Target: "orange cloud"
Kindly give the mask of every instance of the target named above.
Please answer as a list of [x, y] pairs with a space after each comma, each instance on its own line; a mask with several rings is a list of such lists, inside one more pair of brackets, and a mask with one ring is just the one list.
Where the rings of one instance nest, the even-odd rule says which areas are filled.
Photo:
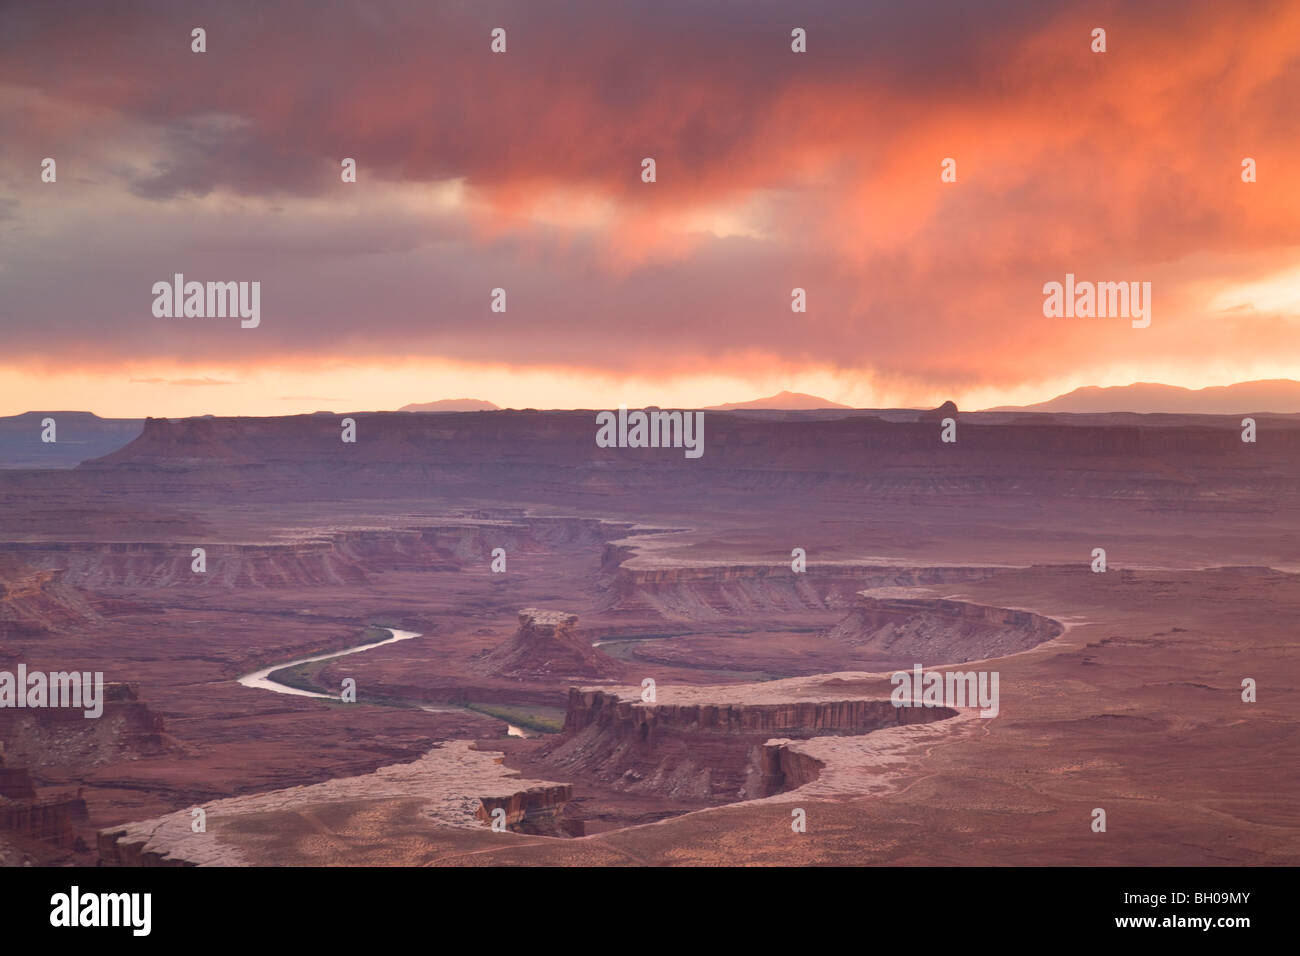
[[[189, 53], [189, 16], [146, 4], [91, 8], [73, 21], [33, 8], [0, 12], [0, 122], [19, 133], [0, 142], [0, 319], [11, 359], [24, 367], [129, 369], [140, 363], [172, 363], [157, 377], [195, 380], [194, 369], [262, 370], [323, 362], [390, 363], [412, 358], [461, 366], [554, 370], [591, 382], [610, 376], [692, 380], [820, 382], [842, 375], [894, 396], [1013, 393], [1037, 383], [1092, 384], [1116, 374], [1253, 378], [1263, 362], [1300, 362], [1291, 299], [1276, 296], [1235, 312], [1214, 303], [1232, 291], [1276, 283], [1300, 246], [1300, 133], [1293, 115], [1300, 88], [1300, 7], [1264, 0], [1244, 3], [921, 5], [873, 13], [857, 3], [747, 4], [744, 10], [687, 4], [578, 4], [565, 16], [545, 15], [527, 4], [452, 11], [412, 2], [302, 8], [233, 3], [208, 9], [209, 53]], [[148, 285], [179, 270], [206, 279], [260, 279], [266, 320], [254, 334], [199, 321], [161, 323], [148, 315]], [[1154, 323], [1140, 332], [1122, 321], [1044, 319], [1041, 286], [1070, 272], [1097, 280], [1153, 282]], [[59, 186], [39, 183], [34, 169], [45, 154], [60, 157]], [[503, 21], [510, 31], [509, 53], [490, 54], [487, 29]], [[789, 52], [791, 17], [809, 30], [809, 53]], [[1088, 34], [1098, 24], [1108, 29], [1108, 53], [1091, 53]], [[339, 183], [341, 157], [358, 159], [358, 184]], [[508, 289], [508, 313], [488, 312], [489, 290]], [[807, 289], [809, 312], [790, 312], [790, 289]], [[1259, 182], [1240, 182], [1242, 157], [1258, 160]], [[658, 182], [640, 182], [642, 157], [656, 158]], [[945, 156], [957, 160], [957, 183], [938, 177]]]

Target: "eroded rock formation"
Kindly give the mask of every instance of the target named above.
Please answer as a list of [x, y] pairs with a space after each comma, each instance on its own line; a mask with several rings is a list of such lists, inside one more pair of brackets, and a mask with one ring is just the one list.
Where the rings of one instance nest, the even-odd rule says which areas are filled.
[[[995, 567], [903, 567], [863, 564], [811, 565], [805, 573], [795, 574], [788, 565], [723, 565], [708, 567], [653, 567], [636, 559], [612, 571], [604, 610], [628, 616], [648, 615], [669, 620], [703, 621], [762, 612], [793, 613], [851, 608], [864, 588], [891, 586], [920, 586], [982, 580], [1004, 571]], [[611, 566], [617, 555], [607, 552], [605, 562]]]
[[1300, 494], [1290, 461], [1300, 450], [1300, 430], [1288, 424], [1253, 452], [1249, 474], [1237, 466], [1241, 449], [1238, 423], [1230, 418], [1187, 421], [1179, 427], [1109, 422], [1006, 424], [1004, 416], [963, 415], [961, 441], [955, 445], [939, 443], [932, 421], [890, 421], [864, 413], [765, 420], [733, 412], [709, 412], [706, 454], [688, 471], [667, 462], [657, 449], [604, 449], [594, 446], [592, 418], [588, 412], [501, 411], [436, 415], [353, 413], [365, 454], [339, 448], [339, 415], [323, 414], [257, 419], [147, 420], [141, 436], [117, 452], [81, 464], [68, 481], [92, 478], [95, 488], [171, 495], [227, 493], [244, 501], [272, 498], [290, 488], [301, 499], [337, 496], [342, 487], [356, 487], [400, 498], [425, 493], [433, 480], [444, 493], [481, 498], [485, 490], [508, 491], [515, 499], [564, 501], [621, 494], [661, 495], [666, 474], [672, 473], [676, 495], [870, 492], [878, 495], [991, 494], [1113, 498], [1121, 487], [1123, 496], [1165, 500], [1212, 499], [1229, 491], [1253, 497]]
[[553, 836], [582, 836], [581, 821], [561, 819], [566, 803], [573, 798], [573, 789], [571, 784], [554, 784], [532, 787], [502, 796], [483, 796], [474, 817], [490, 827], [496, 809], [505, 810], [504, 822], [507, 829], [517, 832]]
[[[365, 585], [372, 575], [390, 571], [458, 571], [468, 566], [481, 567], [495, 547], [505, 548], [510, 554], [545, 553], [567, 546], [598, 547], [626, 530], [626, 526], [579, 518], [522, 518], [510, 520], [484, 518], [411, 528], [351, 529], [280, 543], [239, 543], [210, 541], [202, 528], [180, 532], [187, 544], [166, 544], [154, 541], [41, 541], [4, 543], [0, 559], [0, 635], [8, 627], [48, 628], [95, 619], [97, 604], [115, 604], [79, 593], [77, 588], [278, 588]], [[205, 548], [205, 572], [193, 572], [192, 546]]]
[[1064, 629], [1059, 622], [1031, 612], [951, 600], [876, 597], [863, 593], [849, 615], [825, 632], [826, 637], [899, 667], [908, 667], [915, 663], [933, 665], [985, 659], [1023, 651], [1058, 636]]
[[14, 554], [0, 554], [0, 637], [30, 637], [90, 624], [100, 619], [95, 596], [82, 594], [65, 579], [62, 572], [34, 566]]
[[0, 831], [38, 840], [47, 841], [58, 846], [70, 846], [76, 841], [76, 826], [88, 818], [87, 805], [79, 793], [39, 794], [26, 767], [14, 766], [6, 761], [4, 747], [0, 744]]
[[552, 745], [545, 759], [566, 771], [586, 774], [630, 792], [654, 792], [676, 799], [714, 802], [766, 796], [790, 785], [801, 785], [817, 773], [813, 763], [771, 752], [767, 745], [773, 737], [804, 739], [823, 736], [856, 736], [891, 727], [946, 719], [958, 713], [952, 708], [896, 708], [886, 696], [845, 697], [845, 680], [796, 678], [757, 685], [724, 685], [709, 687], [676, 687], [653, 703], [639, 699], [640, 688], [575, 688], [570, 691], [563, 740]]
[[[518, 832], [560, 832], [559, 816], [573, 792], [569, 784], [523, 779], [502, 765], [499, 753], [475, 750], [468, 741], [453, 741], [437, 747], [414, 762], [381, 767], [373, 773], [251, 795], [223, 799], [204, 804], [204, 831], [195, 833], [192, 808], [106, 830], [97, 835], [101, 864], [133, 866], [243, 865], [275, 863], [279, 854], [328, 854], [335, 863], [346, 848], [328, 841], [322, 850], [318, 819], [365, 812], [364, 807], [402, 805], [405, 820], [424, 827], [490, 827], [492, 809], [506, 809], [506, 829]], [[272, 817], [277, 821], [274, 828], [266, 828], [264, 821]]]
[[957, 405], [951, 400], [947, 400], [936, 408], [921, 412], [916, 421], [924, 423], [939, 423], [945, 418], [951, 418], [956, 419], [958, 415]]
[[589, 639], [576, 629], [578, 619], [576, 614], [526, 607], [518, 614], [519, 626], [510, 639], [487, 655], [482, 662], [482, 670], [490, 675], [522, 679], [554, 678], [596, 678], [613, 676], [619, 672], [619, 664], [592, 646]]
[[87, 718], [82, 707], [0, 708], [0, 740], [12, 762], [35, 771], [48, 770], [72, 777], [98, 766], [136, 757], [161, 753], [166, 747], [163, 718], [140, 699], [138, 685], [123, 683], [104, 683], [103, 688], [103, 712], [98, 718]]

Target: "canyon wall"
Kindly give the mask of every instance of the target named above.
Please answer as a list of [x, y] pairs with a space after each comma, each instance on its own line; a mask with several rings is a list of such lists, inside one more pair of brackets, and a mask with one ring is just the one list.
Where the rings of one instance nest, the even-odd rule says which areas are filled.
[[499, 809], [505, 810], [504, 822], [507, 829], [516, 832], [552, 836], [582, 836], [581, 822], [562, 819], [562, 814], [568, 801], [572, 799], [573, 787], [569, 784], [555, 784], [546, 786], [531, 787], [508, 795], [482, 797], [474, 817], [487, 825], [492, 825], [494, 812]]
[[[505, 548], [509, 554], [548, 553], [564, 548], [600, 549], [607, 541], [626, 532], [627, 526], [580, 518], [528, 518], [516, 520], [453, 522], [425, 528], [348, 530], [322, 537], [282, 544], [210, 543], [197, 531], [180, 545], [151, 542], [30, 541], [0, 543], [0, 628], [60, 626], [93, 617], [92, 599], [78, 597], [76, 588], [231, 588], [365, 585], [371, 574], [401, 570], [456, 571], [467, 565], [485, 565], [495, 547]], [[192, 548], [205, 549], [206, 572], [197, 573], [192, 570]]]
[[172, 856], [170, 850], [151, 848], [146, 836], [130, 834], [127, 829], [101, 831], [97, 835], [96, 844], [100, 866], [153, 867], [186, 867], [200, 865], [196, 862], [180, 856]]
[[1031, 612], [942, 599], [880, 598], [862, 594], [848, 616], [824, 632], [826, 638], [851, 647], [875, 659], [889, 661], [892, 666], [908, 668], [914, 664], [933, 665], [986, 659], [1020, 652], [1057, 637], [1064, 629], [1058, 621]]
[[88, 809], [80, 793], [38, 793], [28, 768], [11, 764], [12, 758], [6, 758], [4, 745], [0, 744], [0, 831], [65, 847], [75, 844], [77, 825], [88, 818]]
[[0, 637], [26, 638], [94, 623], [101, 619], [101, 612], [116, 603], [91, 595], [84, 595], [64, 579], [62, 571], [37, 567], [12, 554], [0, 554]]
[[68, 847], [77, 844], [77, 827], [88, 819], [88, 811], [85, 801], [79, 796], [59, 795], [50, 797], [16, 800], [0, 798], [0, 832], [9, 832], [31, 839], [45, 841], [61, 847]]
[[[890, 586], [910, 587], [975, 581], [991, 577], [1005, 570], [993, 567], [894, 567], [870, 565], [810, 565], [805, 573], [796, 573], [787, 564], [772, 566], [747, 565], [703, 567], [619, 567], [610, 571], [601, 609], [614, 617], [649, 617], [683, 621], [701, 621], [760, 613], [793, 613], [845, 609], [854, 605], [863, 589]], [[606, 553], [603, 565], [608, 568], [621, 554]]]
[[789, 746], [789, 740], [765, 742], [758, 754], [761, 778], [756, 796], [761, 797], [796, 789], [817, 780], [825, 766], [824, 762]]
[[126, 759], [163, 752], [166, 747], [163, 718], [139, 698], [138, 686], [132, 684], [104, 683], [103, 688], [103, 713], [97, 718], [87, 718], [82, 707], [0, 708], [0, 742], [10, 766], [22, 766], [37, 774], [48, 773], [57, 777], [75, 779], [77, 775], [92, 768]]
[[[570, 783], [522, 778], [504, 767], [499, 752], [476, 750], [470, 741], [455, 740], [436, 746], [414, 762], [382, 766], [372, 773], [206, 802], [206, 829], [195, 833], [190, 808], [101, 831], [97, 841], [102, 866], [248, 865], [268, 862], [265, 854], [282, 866], [288, 854], [301, 853], [307, 866], [334, 863], [349, 850], [341, 844], [349, 828], [342, 826], [326, 842], [320, 839], [320, 819], [385, 812], [385, 807], [399, 814], [403, 824], [432, 831], [449, 827], [484, 829], [492, 825], [492, 810], [504, 809], [507, 830], [568, 836], [575, 828], [561, 816], [573, 792]], [[281, 824], [271, 833], [262, 822], [272, 814]], [[362, 846], [373, 846], [373, 835], [360, 836]]]
[[139, 438], [114, 453], [82, 464], [75, 473], [93, 476], [94, 487], [183, 496], [194, 491], [249, 500], [282, 493], [287, 485], [301, 498], [337, 496], [344, 487], [386, 497], [416, 497], [435, 487], [443, 494], [484, 499], [569, 501], [639, 493], [658, 496], [668, 487], [681, 499], [726, 490], [736, 494], [963, 495], [1135, 498], [1180, 501], [1201, 496], [1300, 496], [1300, 426], [1287, 419], [1269, 420], [1269, 441], [1250, 446], [1241, 443], [1239, 419], [1229, 416], [1203, 424], [982, 423], [962, 418], [959, 443], [942, 444], [932, 423], [889, 421], [857, 411], [835, 419], [769, 420], [732, 412], [706, 412], [704, 457], [686, 461], [678, 449], [597, 448], [594, 413], [522, 410], [425, 416], [402, 413], [356, 413], [357, 444], [339, 442], [341, 413], [259, 419], [148, 419]]
[[660, 793], [673, 799], [718, 802], [763, 797], [783, 787], [788, 774], [794, 780], [815, 772], [811, 766], [794, 769], [772, 764], [764, 744], [774, 736], [798, 739], [827, 735], [857, 735], [904, 724], [925, 723], [957, 715], [951, 708], [897, 708], [887, 699], [803, 700], [775, 703], [646, 703], [627, 699], [616, 692], [574, 688], [570, 691], [562, 741], [552, 744], [546, 755], [547, 762], [566, 771], [585, 773], [630, 792]]

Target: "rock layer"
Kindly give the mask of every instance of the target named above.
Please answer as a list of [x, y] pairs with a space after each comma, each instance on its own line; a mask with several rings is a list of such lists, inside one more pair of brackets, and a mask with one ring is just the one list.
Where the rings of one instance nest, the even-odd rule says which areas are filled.
[[[502, 765], [499, 754], [473, 749], [469, 741], [453, 741], [435, 748], [415, 762], [384, 767], [372, 773], [203, 804], [205, 830], [195, 833], [192, 809], [101, 831], [97, 839], [102, 864], [132, 866], [271, 865], [284, 862], [279, 855], [302, 852], [301, 845], [316, 838], [320, 818], [360, 805], [410, 802], [412, 814], [430, 827], [490, 827], [492, 809], [506, 809], [506, 829], [517, 832], [554, 832], [565, 803], [573, 794], [569, 784], [521, 779]], [[345, 850], [340, 849], [338, 862], [346, 862]], [[269, 831], [264, 822], [270, 818], [276, 823]]]
[[76, 841], [76, 825], [87, 818], [87, 807], [79, 792], [75, 795], [63, 793], [50, 796], [38, 793], [27, 768], [14, 766], [6, 762], [4, 748], [0, 745], [0, 832], [14, 833], [31, 839], [48, 841], [59, 846], [70, 846]]
[[1231, 418], [1196, 420], [1175, 427], [1153, 423], [1002, 423], [995, 417], [964, 416], [959, 443], [941, 444], [931, 422], [892, 422], [860, 411], [769, 420], [734, 412], [708, 412], [706, 453], [686, 469], [657, 449], [603, 449], [595, 446], [591, 412], [500, 411], [456, 414], [353, 413], [361, 440], [355, 447], [339, 445], [339, 415], [322, 414], [260, 419], [147, 419], [140, 437], [115, 453], [81, 464], [75, 473], [104, 491], [123, 488], [172, 496], [196, 491], [256, 501], [292, 488], [298, 499], [337, 496], [339, 488], [356, 484], [396, 498], [422, 494], [435, 482], [445, 493], [481, 498], [485, 489], [508, 490], [513, 499], [571, 501], [581, 497], [660, 493], [667, 478], [681, 495], [842, 493], [885, 495], [985, 495], [1113, 498], [1117, 496], [1173, 501], [1241, 494], [1267, 506], [1270, 497], [1300, 495], [1300, 482], [1288, 464], [1300, 451], [1300, 428], [1281, 419], [1271, 424], [1270, 440], [1244, 456], [1238, 422]]
[[618, 673], [619, 664], [592, 646], [590, 640], [577, 631], [577, 615], [564, 612], [525, 608], [519, 612], [517, 629], [510, 639], [487, 655], [481, 668], [490, 675], [520, 679], [609, 677]]
[[1059, 622], [1031, 612], [952, 600], [873, 597], [863, 593], [853, 611], [844, 619], [824, 633], [827, 638], [847, 645], [878, 659], [890, 661], [894, 666], [909, 667], [916, 663], [927, 664], [956, 663], [991, 658], [1019, 652], [1059, 636], [1064, 628]]
[[856, 736], [890, 727], [945, 719], [958, 714], [953, 708], [898, 708], [886, 697], [844, 698], [845, 680], [831, 679], [793, 679], [754, 685], [676, 688], [653, 703], [639, 699], [640, 688], [575, 688], [570, 691], [563, 741], [553, 746], [546, 757], [557, 768], [590, 775], [631, 792], [657, 792], [677, 800], [740, 800], [766, 796], [788, 785], [787, 778], [798, 783], [815, 776], [815, 768], [805, 762], [783, 766], [779, 755], [771, 756], [765, 744], [775, 735], [797, 740], [830, 735]]
[[864, 588], [892, 586], [921, 586], [982, 580], [1006, 570], [995, 567], [906, 567], [866, 564], [810, 565], [805, 573], [794, 573], [788, 565], [723, 565], [698, 567], [647, 567], [637, 558], [619, 565], [612, 547], [605, 556], [605, 566], [615, 568], [605, 599], [604, 609], [617, 615], [649, 616], [676, 621], [708, 621], [757, 613], [806, 613], [810, 611], [840, 610], [852, 607]]
[[134, 684], [105, 683], [103, 687], [103, 712], [98, 718], [87, 718], [83, 708], [0, 708], [0, 740], [10, 760], [34, 770], [54, 771], [64, 776], [76, 776], [98, 766], [144, 755], [161, 753], [167, 745], [163, 718], [140, 699], [138, 687]]

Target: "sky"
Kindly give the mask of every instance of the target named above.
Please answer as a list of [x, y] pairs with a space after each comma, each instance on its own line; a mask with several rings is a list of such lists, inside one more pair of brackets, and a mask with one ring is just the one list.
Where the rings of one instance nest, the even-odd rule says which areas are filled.
[[[0, 414], [75, 408], [121, 417], [377, 410], [446, 398], [483, 398], [505, 407], [700, 407], [792, 390], [859, 407], [983, 407], [1039, 401], [1080, 386], [1153, 381], [1195, 388], [1300, 374], [1300, 4], [1260, 0], [1121, 3], [599, 0], [140, 3], [0, 2]], [[155, 316], [153, 287], [180, 272], [187, 281], [260, 282], [260, 324], [244, 329], [237, 318]], [[1135, 329], [1126, 317], [1044, 317], [1044, 283], [1151, 282], [1151, 326]], [[791, 51], [793, 28], [806, 30], [806, 53]], [[342, 182], [342, 159], [356, 160], [356, 183]], [[805, 289], [807, 312], [792, 312], [792, 289]], [[206, 52], [191, 51], [193, 28], [206, 30]], [[56, 182], [42, 182], [43, 159], [55, 159]], [[506, 52], [490, 49], [495, 27], [505, 29]], [[1257, 182], [1242, 182], [1244, 158], [1254, 159]], [[642, 181], [644, 158], [655, 159], [656, 182]], [[505, 289], [506, 311], [491, 311], [495, 288]], [[1095, 28], [1105, 29], [1106, 52], [1093, 52]], [[950, 157], [957, 181], [940, 178]]]

